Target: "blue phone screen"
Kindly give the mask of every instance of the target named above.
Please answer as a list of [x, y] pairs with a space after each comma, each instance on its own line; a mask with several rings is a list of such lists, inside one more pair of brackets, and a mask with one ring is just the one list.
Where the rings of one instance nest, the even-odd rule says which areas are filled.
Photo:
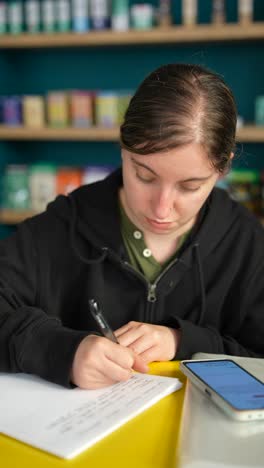
[[249, 374], [235, 363], [226, 359], [225, 361], [217, 361], [193, 362], [184, 364], [189, 369], [226, 400], [234, 407], [239, 410], [264, 409], [264, 384], [259, 381]]

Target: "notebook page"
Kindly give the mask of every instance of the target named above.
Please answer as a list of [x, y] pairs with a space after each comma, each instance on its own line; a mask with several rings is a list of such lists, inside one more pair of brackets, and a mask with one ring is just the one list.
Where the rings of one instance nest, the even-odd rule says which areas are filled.
[[134, 374], [127, 382], [123, 382], [98, 390], [83, 390], [78, 388], [70, 390], [45, 381], [37, 377], [21, 374], [13, 375], [0, 373], [0, 431], [7, 435], [63, 458], [71, 458], [83, 451], [167, 395], [177, 390], [182, 386], [179, 380], [174, 378], [142, 374]]

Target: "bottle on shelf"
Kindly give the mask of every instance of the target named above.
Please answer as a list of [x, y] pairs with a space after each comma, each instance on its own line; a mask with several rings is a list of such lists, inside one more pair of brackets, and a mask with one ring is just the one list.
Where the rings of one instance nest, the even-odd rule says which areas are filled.
[[11, 0], [8, 4], [8, 16], [9, 32], [12, 34], [18, 34], [22, 33], [23, 29], [23, 14], [22, 1], [16, 0]]
[[154, 10], [153, 5], [148, 3], [143, 3], [145, 4], [133, 4], [130, 9], [131, 13], [131, 24], [133, 29], [140, 30], [144, 29], [149, 30], [147, 29], [152, 29], [154, 21]]
[[30, 33], [36, 33], [40, 31], [40, 2], [37, 0], [26, 0], [25, 4], [24, 5], [24, 12], [26, 31]]
[[90, 7], [91, 25], [93, 29], [98, 30], [102, 30], [110, 28], [110, 5], [108, 0], [90, 0]]
[[225, 23], [226, 21], [226, 15], [225, 4], [225, 0], [213, 0], [212, 9], [212, 23], [216, 24], [217, 25], [221, 25]]
[[78, 32], [79, 33], [85, 32], [90, 29], [90, 22], [88, 6], [88, 0], [72, 0], [72, 28], [74, 32]]
[[71, 26], [70, 0], [56, 0], [56, 20], [57, 28], [59, 32], [66, 32], [70, 30]]
[[182, 23], [186, 26], [192, 26], [196, 24], [197, 22], [198, 9], [197, 6], [197, 0], [183, 0], [182, 5]]
[[56, 28], [55, 7], [55, 3], [53, 3], [57, 0], [42, 0], [41, 5], [41, 16], [42, 28], [43, 32], [50, 33], [54, 32]]
[[4, 2], [0, 1], [0, 35], [3, 34], [5, 34], [7, 31], [7, 6], [6, 2]]
[[238, 0], [238, 14], [239, 22], [242, 24], [247, 24], [253, 21], [253, 0]]
[[129, 28], [129, 1], [127, 0], [112, 0], [112, 7], [111, 22], [111, 26], [114, 31], [127, 31]]
[[158, 21], [159, 26], [162, 27], [167, 28], [165, 27], [170, 27], [172, 23], [171, 10], [171, 0], [160, 0], [159, 4]]

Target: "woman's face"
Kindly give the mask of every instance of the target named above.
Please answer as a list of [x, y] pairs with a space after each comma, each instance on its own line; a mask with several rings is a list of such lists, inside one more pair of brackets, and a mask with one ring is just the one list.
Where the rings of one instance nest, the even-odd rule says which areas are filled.
[[200, 209], [213, 188], [220, 174], [212, 166], [203, 148], [198, 143], [193, 143], [186, 146], [160, 153], [145, 155], [139, 155], [122, 149], [123, 172], [123, 187], [121, 191], [121, 199], [128, 216], [134, 224], [146, 234], [150, 233], [160, 235], [176, 235], [184, 232], [184, 227], [189, 228], [193, 224]]

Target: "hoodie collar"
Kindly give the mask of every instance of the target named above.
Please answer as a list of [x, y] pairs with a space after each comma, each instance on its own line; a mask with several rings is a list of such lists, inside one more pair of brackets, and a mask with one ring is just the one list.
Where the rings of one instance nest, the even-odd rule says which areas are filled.
[[[123, 254], [123, 243], [120, 225], [120, 218], [118, 192], [123, 183], [121, 167], [102, 181], [81, 187], [73, 192], [70, 196], [75, 206], [76, 213], [75, 226], [75, 241], [77, 241], [79, 235], [91, 241], [96, 248], [101, 249], [107, 249], [121, 255]], [[192, 249], [187, 248], [198, 244], [200, 252], [201, 258], [207, 257], [210, 253], [221, 241], [236, 219], [238, 214], [235, 203], [231, 201], [228, 195], [222, 189], [214, 188], [201, 209], [197, 222], [192, 229], [190, 234], [180, 250], [181, 260], [187, 266], [192, 265]], [[62, 217], [70, 223], [74, 222], [72, 218], [72, 210], [69, 206], [69, 197], [59, 196], [56, 200], [49, 205], [49, 209], [55, 210], [58, 216]]]

